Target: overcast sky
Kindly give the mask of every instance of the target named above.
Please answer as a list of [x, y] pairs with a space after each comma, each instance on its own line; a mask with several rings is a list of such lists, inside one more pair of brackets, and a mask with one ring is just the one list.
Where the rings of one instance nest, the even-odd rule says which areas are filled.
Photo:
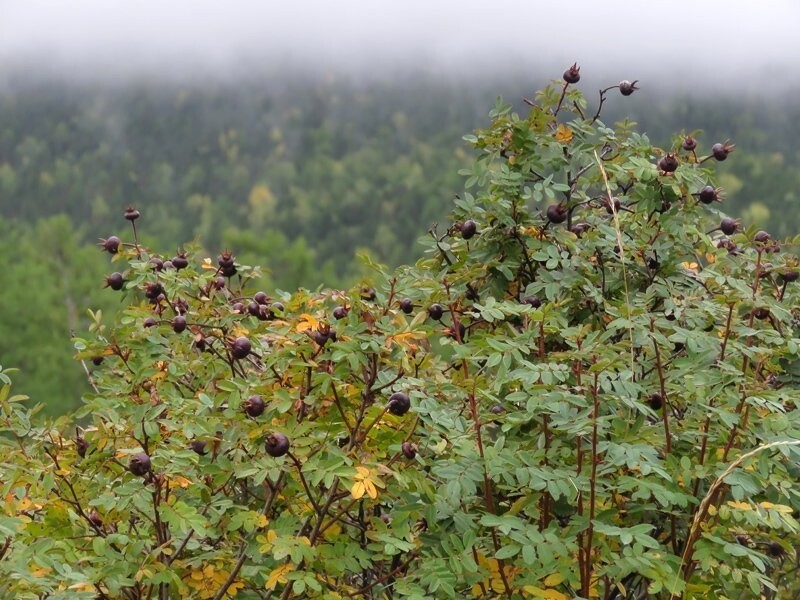
[[224, 75], [259, 64], [268, 67], [301, 63], [349, 73], [388, 72], [394, 69], [475, 74], [504, 65], [519, 69], [534, 65], [548, 68], [557, 77], [566, 65], [576, 59], [586, 72], [619, 72], [630, 78], [661, 80], [676, 77], [692, 82], [746, 82], [769, 77], [781, 84], [798, 81], [800, 2], [793, 0], [573, 0], [566, 2], [471, 0], [278, 0], [0, 0], [0, 65], [26, 64], [31, 73], [58, 72], [68, 76], [99, 77], [138, 75]]

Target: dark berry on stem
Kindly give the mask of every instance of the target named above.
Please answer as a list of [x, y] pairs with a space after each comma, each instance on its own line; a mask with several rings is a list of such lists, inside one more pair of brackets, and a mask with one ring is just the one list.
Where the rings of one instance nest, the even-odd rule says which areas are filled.
[[534, 308], [539, 308], [542, 304], [541, 299], [536, 295], [530, 295], [523, 298], [522, 303], [529, 305]]
[[577, 63], [575, 63], [563, 73], [563, 78], [566, 83], [570, 84], [574, 84], [580, 81], [580, 67], [577, 66]]
[[235, 258], [229, 250], [224, 250], [218, 257], [218, 264], [220, 268], [224, 269], [227, 267], [233, 267]]
[[738, 222], [731, 218], [723, 218], [720, 224], [720, 230], [726, 235], [731, 235], [737, 231], [738, 227]]
[[653, 393], [648, 397], [647, 402], [648, 406], [655, 411], [660, 410], [663, 406], [663, 400], [662, 396], [658, 393]]
[[567, 211], [566, 206], [562, 203], [549, 205], [546, 211], [546, 214], [549, 221], [556, 224], [561, 223], [565, 221], [567, 217]]
[[157, 300], [164, 291], [163, 287], [160, 283], [156, 282], [150, 282], [145, 285], [145, 295], [148, 299], [153, 300]]
[[268, 297], [266, 293], [262, 291], [260, 291], [255, 293], [252, 300], [258, 304], [267, 304], [268, 300]]
[[202, 456], [206, 454], [206, 442], [202, 440], [192, 440], [189, 445], [191, 449], [197, 454]]
[[668, 153], [660, 159], [657, 164], [658, 169], [666, 173], [674, 172], [678, 168], [679, 164], [678, 159], [675, 154]]
[[113, 235], [105, 239], [101, 238], [99, 244], [103, 250], [108, 252], [111, 254], [116, 254], [118, 251], [121, 244], [121, 240], [116, 236]]
[[[618, 197], [613, 197], [610, 202], [607, 198], [604, 200], [604, 204], [607, 214], [613, 214], [614, 212], [618, 212], [621, 208], [621, 202]], [[611, 206], [613, 201], [613, 207]]]
[[251, 395], [244, 403], [244, 408], [247, 415], [254, 418], [259, 416], [264, 413], [265, 407], [265, 403], [261, 396], [255, 395]]
[[136, 208], [132, 207], [127, 207], [124, 212], [124, 218], [132, 222], [136, 220], [140, 217], [140, 212]]
[[585, 233], [590, 229], [590, 225], [584, 222], [576, 223], [570, 227], [570, 231], [578, 237]]
[[157, 325], [157, 320], [153, 317], [147, 317], [143, 322], [143, 327], [147, 328], [152, 327]]
[[245, 358], [251, 353], [251, 344], [248, 338], [242, 336], [235, 339], [231, 346], [231, 354], [234, 359], [240, 360]]
[[760, 320], [764, 320], [770, 317], [770, 312], [768, 308], [762, 307], [758, 307], [753, 309], [752, 313], [755, 318]]
[[173, 318], [171, 322], [172, 328], [175, 333], [181, 333], [186, 330], [187, 324], [185, 317], [182, 315], [178, 315]]
[[129, 471], [135, 475], [139, 476], [143, 476], [151, 471], [151, 460], [148, 454], [141, 452], [143, 453], [138, 453], [132, 456], [129, 463]]
[[619, 83], [619, 87], [620, 93], [624, 96], [630, 96], [635, 91], [639, 89], [637, 86], [638, 80], [631, 82], [627, 80], [624, 80]]
[[434, 304], [429, 307], [428, 312], [429, 317], [437, 321], [441, 319], [444, 313], [444, 308], [439, 304]]
[[767, 546], [767, 555], [774, 558], [778, 558], [784, 556], [785, 550], [782, 545], [777, 542], [772, 541]]
[[717, 143], [712, 146], [711, 150], [714, 157], [717, 161], [724, 161], [727, 157], [734, 149], [736, 145], [727, 142], [723, 143]]
[[150, 259], [149, 263], [155, 271], [159, 272], [164, 269], [164, 261], [158, 257], [154, 257]]
[[265, 442], [265, 449], [268, 454], [273, 457], [280, 457], [285, 455], [289, 450], [290, 445], [288, 437], [281, 433], [271, 433]]
[[403, 454], [407, 459], [411, 460], [415, 458], [416, 454], [416, 449], [413, 444], [408, 441], [406, 441], [401, 444], [401, 449]]
[[348, 313], [347, 307], [342, 306], [337, 306], [333, 311], [333, 317], [338, 320], [340, 320], [346, 317]]
[[124, 285], [124, 279], [122, 274], [118, 272], [115, 272], [105, 277], [105, 283], [104, 287], [108, 287], [113, 290], [118, 291], [122, 289]]
[[232, 312], [239, 314], [243, 314], [245, 312], [245, 308], [242, 302], [237, 302], [233, 304], [231, 308]]
[[684, 150], [688, 151], [692, 151], [696, 149], [697, 145], [697, 141], [694, 137], [689, 135], [684, 138], [681, 145]]
[[261, 305], [255, 301], [249, 302], [247, 307], [248, 313], [252, 316], [259, 317]]
[[462, 224], [460, 228], [463, 239], [468, 240], [472, 238], [476, 234], [477, 230], [477, 226], [475, 222], [471, 219], [466, 221]]
[[87, 451], [89, 446], [88, 442], [82, 437], [78, 437], [75, 442], [77, 454], [82, 458], [85, 457]]
[[768, 232], [761, 230], [756, 233], [754, 237], [754, 241], [761, 244], [766, 244], [771, 240], [771, 236]]
[[406, 314], [413, 312], [414, 307], [412, 302], [410, 298], [405, 298], [399, 301], [399, 306], [401, 311]]
[[186, 256], [185, 252], [179, 252], [176, 256], [171, 259], [171, 261], [176, 270], [182, 270], [188, 266], [188, 260]]
[[781, 271], [780, 275], [781, 279], [785, 282], [793, 282], [797, 281], [800, 276], [800, 271], [793, 269], [786, 269]]
[[698, 194], [698, 197], [701, 202], [705, 204], [710, 204], [719, 199], [719, 189], [709, 185], [702, 188]]
[[395, 392], [390, 396], [387, 408], [390, 413], [396, 416], [402, 416], [406, 414], [410, 408], [410, 399], [404, 392]]
[[104, 360], [104, 356], [96, 356], [91, 359], [93, 364], [96, 366], [98, 366], [102, 364]]

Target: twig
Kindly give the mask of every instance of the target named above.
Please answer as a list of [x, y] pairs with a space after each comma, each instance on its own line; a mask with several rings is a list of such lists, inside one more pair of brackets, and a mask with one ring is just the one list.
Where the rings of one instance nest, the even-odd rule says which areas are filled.
[[[774, 442], [760, 446], [744, 454], [730, 464], [726, 470], [713, 482], [699, 506], [693, 520], [682, 556], [678, 572], [684, 570], [684, 578], [687, 582], [691, 575], [692, 569], [689, 562], [693, 552], [694, 545], [699, 535], [700, 524], [705, 518], [713, 498], [718, 490], [723, 485], [723, 480], [745, 461], [765, 450], [781, 446], [795, 446], [800, 445], [800, 440], [782, 441]], [[677, 595], [673, 593], [669, 600], [677, 599]]]

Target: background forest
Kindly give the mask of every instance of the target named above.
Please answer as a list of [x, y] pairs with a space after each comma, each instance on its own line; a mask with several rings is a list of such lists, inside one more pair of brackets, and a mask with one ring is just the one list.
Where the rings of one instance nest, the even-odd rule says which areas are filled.
[[[269, 270], [261, 289], [352, 285], [366, 274], [358, 252], [392, 266], [411, 261], [420, 253], [415, 240], [449, 211], [453, 199], [463, 188], [463, 176], [457, 173], [471, 162], [461, 136], [486, 124], [486, 113], [498, 91], [517, 107], [543, 77], [529, 73], [503, 79], [472, 81], [422, 77], [365, 81], [346, 78], [287, 76], [232, 83], [213, 82], [179, 85], [152, 85], [144, 81], [122, 85], [77, 84], [4, 75], [0, 89], [0, 247], [5, 260], [0, 291], [0, 364], [21, 368], [15, 389], [43, 402], [51, 415], [75, 408], [87, 386], [85, 373], [73, 359], [70, 333], [88, 327], [87, 305], [110, 315], [120, 304], [121, 294], [102, 287], [108, 264], [98, 256], [97, 239], [120, 233], [121, 212], [129, 204], [141, 209], [145, 244], [171, 253], [188, 244], [209, 256], [230, 247], [243, 263], [266, 265]], [[645, 82], [633, 98], [613, 101], [603, 112], [606, 123], [630, 114], [658, 147], [673, 148], [672, 132], [703, 127], [707, 142], [732, 140], [740, 151], [718, 168], [728, 213], [783, 237], [800, 231], [798, 214], [800, 108], [791, 92], [768, 98], [762, 95], [708, 95], [696, 90], [676, 91]]]

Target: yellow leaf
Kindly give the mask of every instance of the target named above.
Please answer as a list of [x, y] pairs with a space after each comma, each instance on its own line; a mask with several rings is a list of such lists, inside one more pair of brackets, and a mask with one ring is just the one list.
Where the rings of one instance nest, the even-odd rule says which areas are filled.
[[319, 322], [315, 317], [306, 313], [300, 314], [300, 320], [296, 327], [296, 332], [302, 332], [308, 330], [314, 330], [318, 328]]
[[372, 499], [376, 499], [378, 494], [375, 486], [370, 479], [367, 479], [363, 481], [367, 493]]
[[169, 480], [169, 487], [179, 487], [185, 489], [194, 482], [184, 477], [180, 476], [176, 476]]
[[81, 582], [83, 583], [78, 583], [71, 586], [67, 589], [87, 592], [93, 591], [97, 591], [94, 585], [90, 583], [86, 582]]
[[201, 266], [202, 269], [211, 270], [217, 270], [217, 267], [212, 264], [211, 258], [203, 258], [203, 262]]
[[246, 336], [249, 334], [249, 330], [243, 327], [236, 325], [231, 328], [231, 332], [234, 337], [237, 337]]
[[730, 508], [741, 510], [752, 510], [752, 506], [749, 503], [745, 502], [732, 501], [728, 501], [727, 504]]
[[570, 128], [563, 124], [559, 124], [555, 133], [555, 138], [560, 142], [569, 143], [573, 139], [574, 133]]
[[759, 506], [765, 509], [769, 510], [773, 510], [780, 513], [785, 514], [790, 514], [793, 512], [793, 508], [787, 505], [775, 504], [766, 501], [760, 503]]
[[553, 573], [545, 578], [543, 581], [544, 585], [548, 587], [553, 587], [557, 586], [564, 581], [564, 576], [559, 573]]
[[568, 596], [554, 589], [543, 589], [531, 585], [523, 586], [523, 591], [532, 596], [548, 600], [569, 600]]
[[681, 265], [686, 269], [695, 272], [697, 272], [698, 268], [698, 264], [695, 262], [682, 262]]
[[286, 577], [287, 574], [294, 570], [294, 565], [290, 563], [283, 564], [271, 572], [266, 583], [266, 588], [272, 590], [279, 584], [285, 584], [288, 580]]
[[364, 483], [360, 481], [355, 482], [350, 491], [353, 498], [357, 500], [363, 497], [366, 490]]

